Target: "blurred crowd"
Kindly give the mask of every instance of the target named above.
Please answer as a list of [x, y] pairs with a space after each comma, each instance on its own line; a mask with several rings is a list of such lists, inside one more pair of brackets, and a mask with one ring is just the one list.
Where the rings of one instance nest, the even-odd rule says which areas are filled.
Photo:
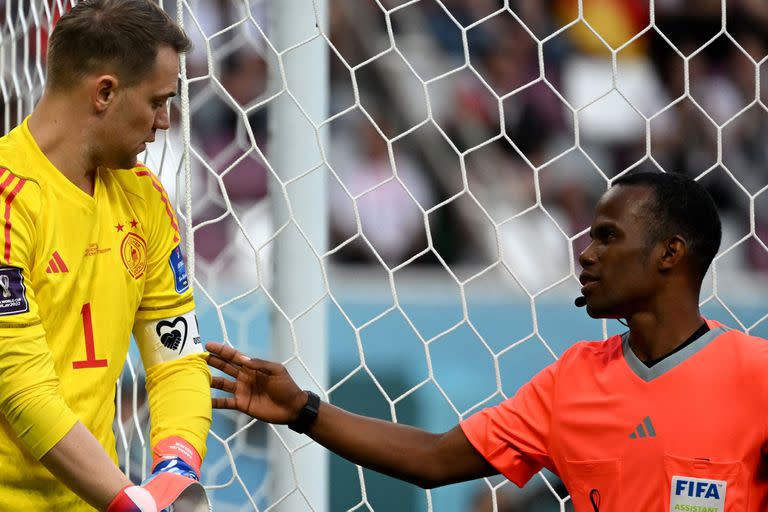
[[[506, 11], [501, 0], [432, 0], [410, 3], [399, 0], [329, 0], [330, 114], [341, 114], [325, 125], [331, 243], [336, 261], [381, 262], [391, 269], [405, 262], [489, 263], [502, 259], [533, 292], [567, 274], [570, 256], [584, 248], [592, 209], [610, 178], [630, 169], [661, 169], [700, 178], [718, 200], [726, 227], [726, 245], [743, 240], [720, 264], [764, 272], [768, 269], [768, 202], [765, 193], [755, 196], [767, 185], [768, 71], [768, 2], [758, 0], [710, 0], [584, 0], [580, 19], [577, 0], [511, 0]], [[196, 175], [194, 209], [198, 253], [207, 261], [225, 266], [238, 258], [231, 248], [241, 232], [264, 241], [271, 233], [263, 204], [271, 178], [268, 170], [270, 98], [281, 91], [275, 48], [269, 38], [270, 3], [262, 0], [191, 0], [185, 3], [185, 25], [196, 46], [186, 62], [190, 79], [192, 147]], [[14, 19], [20, 1], [0, 0], [0, 18]], [[177, 0], [163, 0], [164, 6], [175, 15]], [[6, 96], [6, 115], [19, 107]], [[749, 237], [753, 215], [755, 236]]]
[[[342, 114], [327, 125], [331, 246], [345, 245], [333, 255], [338, 261], [382, 262], [391, 269], [404, 262], [486, 263], [503, 258], [529, 289], [536, 290], [556, 280], [568, 267], [569, 243], [577, 254], [588, 241], [581, 233], [589, 226], [593, 206], [610, 178], [630, 169], [661, 169], [700, 178], [718, 200], [726, 227], [726, 245], [743, 239], [750, 231], [751, 198], [768, 184], [766, 169], [768, 123], [765, 56], [768, 51], [768, 4], [760, 0], [729, 0], [724, 13], [720, 0], [656, 0], [652, 26], [648, 0], [586, 0], [581, 21], [576, 0], [519, 0], [510, 2], [511, 11], [500, 11], [501, 0], [427, 0], [400, 8], [402, 0], [381, 1], [389, 16], [373, 1], [333, 0], [329, 6], [331, 65], [330, 114]], [[196, 50], [189, 60], [193, 103], [192, 134], [210, 175], [220, 175], [231, 203], [224, 202], [218, 181], [211, 180], [196, 211], [201, 220], [225, 218], [200, 230], [198, 247], [205, 258], [218, 259], [239, 227], [225, 229], [227, 210], [240, 215], [267, 194], [269, 175], [262, 155], [269, 155], [269, 105], [259, 103], [281, 89], [271, 72], [277, 60], [268, 40], [269, 10], [263, 2], [252, 2], [249, 11], [228, 0], [194, 2]], [[754, 199], [755, 236], [744, 240], [720, 265], [768, 271], [768, 253], [757, 237], [768, 235], [768, 204], [763, 193]]]

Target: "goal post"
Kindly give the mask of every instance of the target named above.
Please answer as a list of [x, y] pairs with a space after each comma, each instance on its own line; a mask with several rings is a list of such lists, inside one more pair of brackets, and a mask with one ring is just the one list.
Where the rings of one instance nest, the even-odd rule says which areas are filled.
[[[271, 4], [270, 26], [271, 42], [278, 54], [278, 69], [272, 69], [270, 79], [277, 84], [270, 88], [281, 92], [269, 114], [269, 198], [276, 235], [272, 256], [274, 301], [272, 340], [272, 357], [292, 369], [302, 387], [323, 394], [329, 383], [327, 347], [327, 314], [323, 297], [328, 293], [323, 264], [328, 246], [327, 172], [323, 156], [328, 140], [318, 127], [328, 117], [329, 81], [327, 34], [327, 0], [284, 0]], [[302, 464], [295, 464], [291, 450], [278, 432], [268, 437], [269, 487], [273, 503], [283, 495], [284, 482], [294, 481], [304, 499], [279, 508], [286, 510], [310, 506], [320, 512], [329, 510], [329, 473], [327, 452], [317, 445], [302, 446]]]

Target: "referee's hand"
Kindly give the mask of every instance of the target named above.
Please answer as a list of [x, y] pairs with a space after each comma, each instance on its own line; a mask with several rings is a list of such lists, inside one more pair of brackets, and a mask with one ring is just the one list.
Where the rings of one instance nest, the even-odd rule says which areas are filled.
[[222, 397], [213, 397], [212, 402], [213, 408], [238, 410], [262, 421], [279, 424], [287, 424], [296, 420], [307, 401], [307, 394], [298, 387], [283, 365], [277, 363], [249, 357], [229, 346], [220, 343], [208, 342], [205, 349], [209, 352], [208, 361], [209, 365], [220, 370], [231, 378], [213, 377], [211, 386], [230, 394]]

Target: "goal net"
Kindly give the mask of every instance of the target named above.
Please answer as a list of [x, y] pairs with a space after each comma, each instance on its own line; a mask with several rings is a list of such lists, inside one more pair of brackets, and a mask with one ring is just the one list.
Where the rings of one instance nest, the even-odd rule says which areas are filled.
[[[183, 62], [179, 96], [171, 106], [173, 127], [140, 157], [160, 175], [180, 213], [203, 339], [224, 341], [252, 355], [282, 361], [303, 386], [352, 411], [442, 432], [482, 408], [502, 401], [578, 339], [600, 339], [621, 329], [621, 325], [592, 320], [572, 305], [578, 293], [578, 253], [587, 245], [593, 205], [616, 177], [636, 169], [681, 172], [700, 180], [715, 196], [724, 224], [724, 242], [701, 292], [704, 315], [760, 336], [768, 335], [764, 290], [768, 257], [767, 89], [768, 13], [760, 1], [685, 0], [163, 0], [162, 6], [182, 23], [196, 46]], [[567, 491], [553, 474], [542, 471], [522, 491], [500, 477], [424, 491], [345, 462], [282, 426], [268, 426], [235, 413], [216, 411], [202, 475], [215, 511], [429, 510], [440, 511], [571, 510]], [[5, 133], [24, 118], [43, 90], [46, 34], [70, 0], [0, 0], [0, 77]], [[117, 390], [119, 416], [115, 425], [121, 464], [135, 481], [147, 476], [149, 422], [140, 359], [132, 349]]]

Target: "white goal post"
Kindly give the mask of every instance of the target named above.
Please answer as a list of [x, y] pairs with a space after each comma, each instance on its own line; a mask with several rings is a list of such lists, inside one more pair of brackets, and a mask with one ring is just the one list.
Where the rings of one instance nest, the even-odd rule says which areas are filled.
[[[755, 2], [701, 1], [694, 21], [684, 0], [540, 0], [158, 0], [189, 34], [196, 47], [182, 62], [179, 95], [171, 105], [173, 127], [140, 157], [161, 177], [178, 210], [204, 339], [228, 342], [247, 353], [284, 362], [301, 385], [352, 411], [444, 431], [483, 407], [500, 402], [578, 339], [599, 339], [622, 328], [614, 323], [592, 321], [572, 306], [579, 289], [577, 254], [584, 247], [593, 201], [618, 176], [636, 169], [687, 172], [714, 193], [724, 220], [724, 242], [701, 292], [705, 315], [765, 338], [768, 333], [768, 313], [763, 301], [768, 272], [768, 180], [764, 142], [768, 132], [768, 32], [768, 17]], [[268, 426], [235, 413], [216, 411], [202, 475], [215, 511], [325, 511], [348, 510], [503, 511], [512, 506], [571, 511], [569, 497], [554, 475], [543, 471], [521, 492], [500, 477], [425, 492], [347, 463], [283, 426]], [[0, 81], [4, 134], [24, 119], [42, 93], [45, 76], [45, 41], [57, 16], [77, 0], [0, 0]], [[132, 349], [116, 391], [118, 451], [122, 467], [136, 482], [146, 477], [150, 462], [147, 445], [149, 424], [139, 353]]]

